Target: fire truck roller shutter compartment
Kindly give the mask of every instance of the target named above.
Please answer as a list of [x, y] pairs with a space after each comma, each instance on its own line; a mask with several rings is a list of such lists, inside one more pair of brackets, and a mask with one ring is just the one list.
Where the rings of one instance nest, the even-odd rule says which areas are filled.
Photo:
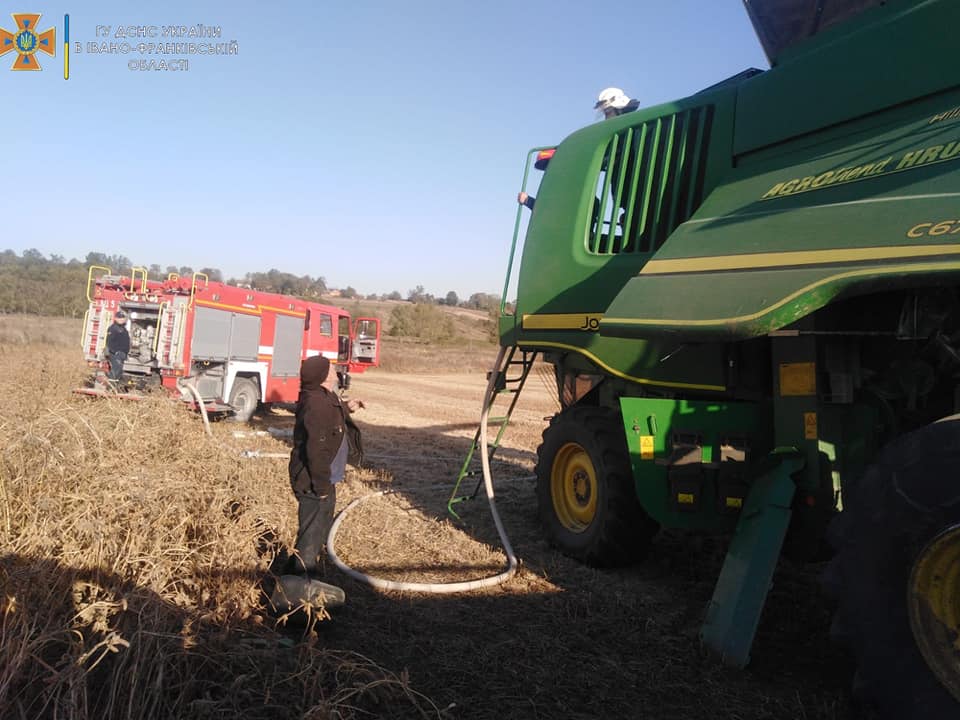
[[228, 359], [256, 361], [260, 329], [260, 318], [256, 316], [244, 315], [199, 306], [196, 310], [191, 355], [194, 360], [224, 361]]
[[256, 361], [258, 352], [261, 328], [261, 320], [259, 316], [237, 314], [233, 314], [230, 343], [230, 360], [237, 360]]
[[231, 313], [224, 311], [206, 308], [197, 308], [195, 314], [194, 330], [192, 338], [191, 355], [194, 360], [214, 360], [225, 361], [228, 356], [230, 343]]
[[299, 376], [304, 330], [304, 318], [281, 315], [276, 316], [273, 360], [271, 373], [273, 377], [295, 377]]

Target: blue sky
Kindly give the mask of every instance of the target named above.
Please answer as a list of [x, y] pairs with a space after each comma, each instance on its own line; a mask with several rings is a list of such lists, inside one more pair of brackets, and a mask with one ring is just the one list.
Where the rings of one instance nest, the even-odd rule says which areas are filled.
[[[530, 147], [555, 143], [579, 127], [598, 121], [592, 106], [600, 89], [617, 85], [647, 106], [684, 96], [751, 66], [768, 67], [739, 0], [530, 1], [356, 0], [349, 2], [88, 2], [0, 4], [0, 27], [13, 31], [12, 12], [43, 13], [38, 29], [57, 26], [57, 58], [39, 54], [42, 72], [10, 72], [14, 53], [0, 57], [0, 123], [5, 145], [0, 187], [0, 247], [82, 258], [89, 250], [126, 255], [139, 264], [217, 266], [228, 276], [269, 269], [324, 276], [332, 287], [351, 285], [363, 293], [405, 292], [419, 284], [435, 295], [499, 292], [504, 275], [525, 154]], [[221, 42], [238, 41], [239, 53], [233, 56], [188, 55], [188, 72], [128, 70], [128, 61], [159, 56], [88, 54], [98, 25], [111, 25], [111, 43], [119, 25], [197, 25], [221, 26]], [[82, 42], [84, 52], [71, 54], [71, 78], [63, 81], [63, 13], [70, 13], [70, 43]]]

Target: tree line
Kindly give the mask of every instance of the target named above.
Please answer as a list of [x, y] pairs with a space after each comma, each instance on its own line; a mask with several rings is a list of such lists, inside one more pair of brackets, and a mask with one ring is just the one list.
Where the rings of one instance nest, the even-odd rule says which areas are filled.
[[[92, 265], [110, 268], [114, 273], [129, 275], [134, 264], [126, 256], [92, 252], [88, 253], [83, 260], [66, 258], [56, 254], [46, 256], [37, 249], [27, 249], [20, 255], [8, 248], [0, 253], [0, 314], [18, 313], [54, 316], [81, 317], [87, 309], [86, 287], [88, 268]], [[154, 264], [147, 267], [151, 278], [162, 278], [171, 272], [187, 277], [195, 271], [190, 266], [162, 266]], [[222, 280], [222, 273], [217, 268], [199, 268], [213, 280]]]
[[[422, 285], [418, 285], [415, 289], [408, 291], [407, 301], [417, 304], [433, 304], [482, 310], [490, 312], [499, 308], [500, 297], [496, 295], [487, 293], [474, 293], [466, 300], [461, 302], [456, 292], [451, 290], [443, 297], [436, 297], [426, 292]], [[385, 298], [400, 300], [400, 293], [394, 293], [395, 297]]]
[[[85, 293], [88, 268], [92, 265], [108, 267], [116, 274], [129, 275], [134, 264], [124, 255], [89, 252], [83, 260], [65, 258], [56, 254], [46, 256], [37, 249], [27, 249], [20, 255], [8, 248], [0, 253], [0, 314], [18, 313], [54, 316], [81, 317], [88, 305]], [[225, 282], [253, 289], [315, 300], [330, 292], [323, 276], [298, 275], [274, 269], [263, 272], [246, 273], [242, 278], [230, 278]], [[445, 296], [436, 298], [419, 285], [407, 293], [406, 300], [415, 304], [431, 304], [463, 307], [491, 311], [499, 306], [499, 297], [486, 293], [475, 293], [462, 302], [455, 291], [449, 291]], [[196, 271], [193, 267], [152, 264], [147, 267], [150, 279], [161, 279], [172, 273], [189, 277]], [[389, 293], [366, 295], [367, 300], [403, 300], [401, 293], [395, 290]], [[215, 281], [224, 281], [223, 273], [217, 268], [203, 267], [195, 269]], [[346, 299], [362, 299], [361, 294], [349, 286], [339, 291], [339, 297]]]

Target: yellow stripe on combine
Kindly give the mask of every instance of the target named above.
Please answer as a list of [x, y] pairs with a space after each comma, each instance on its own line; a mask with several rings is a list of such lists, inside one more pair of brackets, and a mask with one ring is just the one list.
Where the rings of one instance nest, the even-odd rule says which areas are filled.
[[571, 330], [596, 331], [603, 316], [598, 313], [570, 313], [568, 314], [526, 314], [522, 315], [521, 327], [525, 330]]
[[739, 316], [697, 320], [666, 318], [632, 318], [604, 317], [604, 324], [621, 325], [652, 326], [670, 325], [688, 327], [706, 327], [742, 323], [755, 320], [776, 310], [793, 300], [816, 288], [834, 281], [879, 274], [886, 272], [910, 273], [960, 270], [960, 262], [943, 262], [911, 265], [897, 265], [880, 268], [872, 267], [836, 274], [822, 278], [799, 289], [776, 302], [756, 312]]
[[671, 259], [651, 260], [641, 269], [640, 276], [648, 275], [740, 270], [878, 260], [925, 258], [933, 256], [960, 253], [960, 244], [938, 244], [857, 248], [822, 250], [794, 251]]

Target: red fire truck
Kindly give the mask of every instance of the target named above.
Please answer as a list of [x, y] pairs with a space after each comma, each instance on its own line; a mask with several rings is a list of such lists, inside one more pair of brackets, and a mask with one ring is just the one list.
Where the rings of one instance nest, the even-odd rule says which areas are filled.
[[380, 325], [378, 318], [358, 318], [352, 322], [349, 313], [341, 308], [208, 280], [206, 274], [194, 273], [190, 278], [172, 274], [162, 281], [148, 279], [146, 269], [136, 267], [129, 276], [114, 275], [108, 267], [92, 266], [88, 274], [87, 295], [90, 304], [85, 317], [82, 344], [85, 358], [91, 366], [105, 368], [104, 349], [107, 331], [116, 312], [121, 309], [127, 314], [131, 347], [123, 372], [134, 385], [160, 384], [189, 401], [193, 399], [185, 384], [193, 384], [209, 411], [232, 412], [235, 419], [246, 422], [261, 403], [292, 403], [299, 394], [299, 369], [302, 359], [317, 355], [327, 357], [336, 368], [343, 388], [348, 387], [350, 375], [379, 365]]

